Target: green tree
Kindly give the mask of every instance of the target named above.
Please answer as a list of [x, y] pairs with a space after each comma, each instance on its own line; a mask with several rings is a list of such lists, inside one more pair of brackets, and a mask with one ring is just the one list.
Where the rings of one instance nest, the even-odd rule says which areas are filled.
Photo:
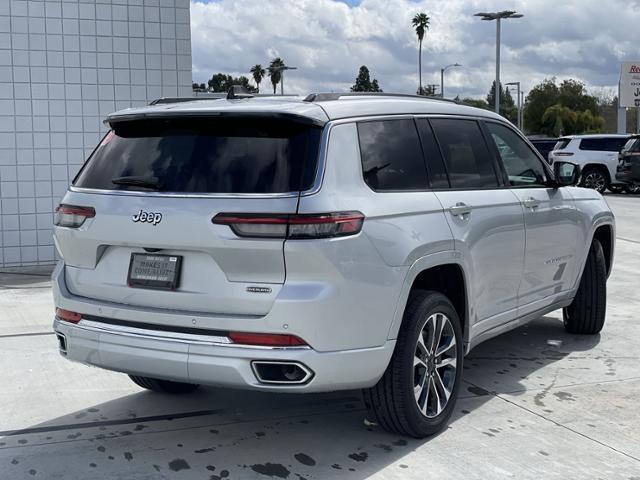
[[418, 64], [419, 68], [419, 91], [422, 91], [422, 45], [424, 37], [429, 28], [430, 24], [430, 19], [424, 12], [416, 13], [412, 19], [412, 25], [418, 38], [419, 46]]
[[419, 88], [416, 92], [417, 95], [430, 96], [435, 96], [436, 94], [436, 86], [434, 85], [428, 85], [425, 87]]
[[[517, 107], [508, 88], [505, 90], [500, 83], [500, 114], [513, 123], [517, 123]], [[486, 99], [488, 106], [493, 107], [495, 106], [495, 100], [496, 84], [494, 80]]]
[[382, 92], [382, 89], [379, 87], [377, 79], [370, 80], [370, 73], [368, 68], [366, 65], [362, 65], [360, 68], [354, 84], [350, 89], [351, 92]]
[[240, 85], [246, 88], [250, 92], [254, 93], [258, 90], [250, 84], [249, 79], [245, 76], [233, 77], [232, 75], [221, 73], [216, 73], [212, 77], [208, 82], [209, 90], [215, 92], [226, 92], [234, 85]]
[[[604, 118], [600, 116], [600, 107], [598, 99], [587, 92], [584, 83], [573, 79], [564, 80], [558, 85], [555, 78], [545, 80], [532, 88], [526, 100], [524, 116], [526, 130], [530, 133], [540, 133], [549, 135], [566, 134], [577, 134], [587, 132], [596, 132], [604, 130], [607, 126]], [[604, 111], [609, 115], [609, 107]]]
[[266, 70], [259, 64], [255, 64], [250, 70], [250, 72], [256, 84], [257, 91], [259, 94], [259, 86], [261, 82], [266, 74]]
[[488, 110], [490, 107], [486, 100], [482, 99], [476, 99], [467, 97], [461, 100], [462, 103], [476, 108], [479, 108]]
[[271, 61], [269, 67], [268, 66], [269, 77], [273, 87], [273, 93], [275, 94], [278, 83], [282, 80], [282, 72], [281, 68], [285, 66], [285, 62], [279, 57], [277, 57]]

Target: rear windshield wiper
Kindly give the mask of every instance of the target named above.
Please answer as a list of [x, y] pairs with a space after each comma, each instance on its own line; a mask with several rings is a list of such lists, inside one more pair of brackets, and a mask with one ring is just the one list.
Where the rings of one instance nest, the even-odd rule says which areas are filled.
[[116, 185], [123, 185], [136, 186], [150, 189], [155, 190], [162, 190], [163, 184], [161, 180], [156, 177], [130, 176], [120, 177], [114, 178], [110, 181]]

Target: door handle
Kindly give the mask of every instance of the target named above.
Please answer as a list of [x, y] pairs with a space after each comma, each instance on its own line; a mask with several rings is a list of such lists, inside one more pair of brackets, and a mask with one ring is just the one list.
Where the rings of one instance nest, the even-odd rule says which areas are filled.
[[461, 219], [465, 218], [465, 215], [469, 215], [472, 211], [473, 207], [462, 202], [457, 202], [456, 205], [449, 207], [449, 210], [452, 215], [460, 217]]
[[541, 202], [537, 199], [532, 197], [529, 197], [523, 201], [524, 206], [528, 208], [534, 209], [538, 208]]

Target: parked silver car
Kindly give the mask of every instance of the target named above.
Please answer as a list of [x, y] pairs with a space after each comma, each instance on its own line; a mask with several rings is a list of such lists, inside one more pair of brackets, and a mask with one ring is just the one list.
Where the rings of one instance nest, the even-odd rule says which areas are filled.
[[298, 393], [362, 388], [371, 420], [392, 431], [416, 437], [434, 434], [446, 425], [459, 391], [464, 355], [481, 342], [556, 309], [564, 308], [564, 324], [569, 332], [593, 334], [601, 330], [605, 318], [607, 278], [614, 260], [614, 217], [599, 192], [572, 187], [579, 179], [579, 166], [556, 160], [553, 171], [514, 127], [494, 113], [439, 100], [395, 95], [312, 94], [305, 98], [237, 98], [157, 105], [114, 113], [106, 119], [112, 128], [77, 175], [56, 212], [55, 243], [62, 259], [53, 274], [56, 313], [54, 324], [61, 353], [71, 360], [129, 374], [141, 387], [164, 392], [188, 392], [199, 384]]

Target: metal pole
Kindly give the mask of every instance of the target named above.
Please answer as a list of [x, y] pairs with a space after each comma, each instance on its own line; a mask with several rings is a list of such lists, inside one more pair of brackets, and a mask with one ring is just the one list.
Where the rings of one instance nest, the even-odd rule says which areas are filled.
[[517, 95], [518, 99], [517, 106], [518, 104], [517, 111], [517, 123], [518, 127], [522, 132], [522, 126], [520, 120], [521, 105], [520, 92], [520, 82], [517, 82]]
[[524, 92], [522, 91], [520, 92], [521, 104], [521, 109], [519, 118], [520, 124], [521, 125], [520, 129], [523, 130], [524, 118]]
[[496, 20], [496, 74], [495, 97], [495, 112], [499, 114], [500, 112], [500, 44], [501, 24], [501, 20], [499, 16]]
[[281, 95], [284, 95], [284, 69], [280, 70], [281, 74]]
[[640, 133], [640, 107], [637, 107], [636, 110], [636, 133]]
[[441, 83], [440, 85], [441, 93], [440, 97], [444, 98], [444, 68], [441, 68]]

